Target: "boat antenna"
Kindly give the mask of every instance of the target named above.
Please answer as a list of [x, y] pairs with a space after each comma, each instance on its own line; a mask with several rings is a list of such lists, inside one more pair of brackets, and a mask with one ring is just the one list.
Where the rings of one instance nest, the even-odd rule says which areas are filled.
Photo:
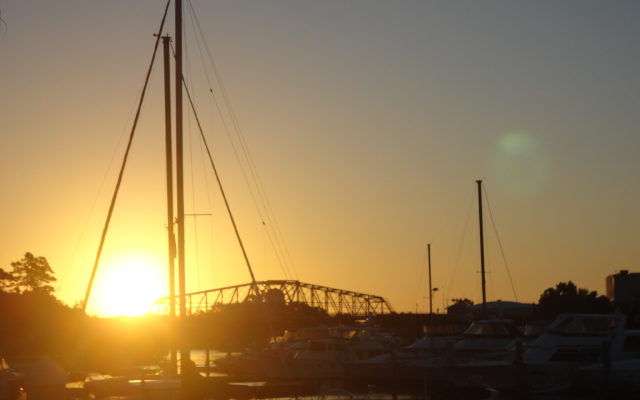
[[484, 243], [483, 220], [482, 193], [482, 180], [476, 180], [478, 192], [479, 221], [479, 229], [480, 251], [481, 273], [482, 300], [482, 317], [486, 319], [486, 287], [485, 272], [484, 249]]
[[123, 177], [128, 158], [139, 119], [143, 103], [153, 67], [158, 48], [161, 33], [163, 29], [169, 7], [170, 2], [168, 0], [164, 13], [156, 38], [153, 54], [150, 62], [134, 119], [124, 156], [117, 179], [116, 186], [114, 190], [99, 244], [94, 263], [82, 306], [82, 311], [85, 312], [89, 300], [98, 266], [99, 264], [106, 237]]

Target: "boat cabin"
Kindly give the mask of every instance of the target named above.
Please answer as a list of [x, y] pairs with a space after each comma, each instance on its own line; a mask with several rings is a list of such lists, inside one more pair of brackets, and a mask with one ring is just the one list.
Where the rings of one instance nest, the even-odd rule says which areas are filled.
[[472, 322], [470, 326], [463, 332], [463, 339], [454, 344], [454, 350], [473, 351], [501, 351], [510, 349], [515, 345], [515, 341], [522, 338], [523, 334], [517, 325], [514, 320], [497, 319], [495, 320], [480, 320]]

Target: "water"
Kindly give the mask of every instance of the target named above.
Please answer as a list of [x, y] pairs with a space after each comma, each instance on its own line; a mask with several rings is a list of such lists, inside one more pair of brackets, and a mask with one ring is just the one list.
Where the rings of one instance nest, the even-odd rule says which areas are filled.
[[[199, 367], [206, 367], [207, 350], [190, 350], [191, 360]], [[217, 351], [215, 350], [208, 350], [209, 354], [210, 364], [213, 365], [215, 360], [226, 357], [230, 353]], [[231, 353], [232, 355], [236, 354], [238, 353]]]
[[[523, 399], [532, 400], [589, 400], [612, 399], [640, 399], [640, 395], [632, 396], [626, 394], [621, 397], [613, 394], [608, 396], [597, 392], [577, 393], [563, 393], [527, 395], [525, 396], [497, 394], [487, 397], [479, 397], [476, 395], [464, 395], [458, 394], [434, 396], [430, 396], [428, 400], [469, 400], [483, 398], [490, 398], [496, 400], [519, 400]], [[379, 393], [375, 392], [367, 393], [356, 393], [347, 391], [335, 385], [329, 385], [322, 388], [317, 395], [310, 396], [288, 397], [280, 397], [279, 400], [415, 400], [424, 399], [424, 396], [408, 395], [404, 395], [400, 394], [394, 397], [389, 393]], [[190, 350], [190, 357], [198, 367], [206, 367], [207, 361], [207, 350], [200, 349]], [[227, 357], [230, 353], [213, 350], [208, 350], [210, 366], [215, 364], [215, 360]], [[217, 376], [222, 375], [215, 373], [209, 373], [209, 376]], [[239, 353], [231, 353], [231, 355], [235, 355]], [[402, 392], [401, 387], [399, 391]]]

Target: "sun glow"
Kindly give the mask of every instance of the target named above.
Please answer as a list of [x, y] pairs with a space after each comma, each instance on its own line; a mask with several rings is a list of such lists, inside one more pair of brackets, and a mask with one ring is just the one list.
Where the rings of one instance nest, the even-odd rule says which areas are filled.
[[96, 278], [94, 304], [93, 310], [98, 315], [103, 317], [124, 316], [139, 316], [148, 313], [154, 302], [159, 298], [167, 295], [167, 279], [161, 262], [153, 257], [145, 254], [128, 254], [108, 260]]

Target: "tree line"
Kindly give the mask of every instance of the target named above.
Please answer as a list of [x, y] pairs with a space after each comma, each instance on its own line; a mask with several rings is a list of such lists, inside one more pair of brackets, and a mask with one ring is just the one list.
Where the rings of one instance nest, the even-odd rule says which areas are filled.
[[[52, 283], [56, 281], [53, 270], [45, 258], [26, 253], [21, 260], [11, 263], [9, 269], [0, 268], [0, 356], [10, 359], [47, 354], [69, 370], [96, 370], [104, 372], [120, 372], [125, 366], [149, 363], [159, 363], [176, 343], [177, 322], [168, 316], [101, 318], [87, 316], [81, 308], [68, 306], [56, 298]], [[316, 326], [351, 322], [347, 316], [329, 316], [324, 310], [301, 303], [285, 303], [283, 292], [272, 290], [262, 296], [239, 304], [221, 305], [212, 310], [191, 316], [185, 322], [186, 343], [190, 348], [213, 349], [225, 351], [239, 351], [251, 346], [263, 346], [272, 337], [282, 335], [284, 331]], [[552, 319], [561, 312], [604, 313], [613, 311], [613, 306], [606, 297], [582, 288], [569, 281], [544, 290], [535, 306], [534, 316], [539, 319]], [[466, 306], [473, 304], [469, 299], [456, 299], [456, 306]]]
[[[609, 313], [614, 311], [614, 306], [605, 295], [598, 295], [597, 291], [590, 291], [585, 288], [580, 288], [572, 281], [558, 283], [555, 287], [546, 288], [540, 296], [536, 305], [534, 303], [533, 318], [540, 320], [550, 320], [562, 313], [595, 313], [600, 314]], [[450, 311], [458, 311], [474, 305], [473, 301], [467, 298], [458, 298], [452, 300], [452, 305], [448, 307]]]
[[[65, 304], [55, 297], [55, 290], [51, 283], [56, 281], [53, 270], [46, 259], [28, 252], [18, 261], [11, 263], [9, 269], [0, 268], [0, 358], [15, 360], [44, 355], [50, 356], [68, 370], [95, 370], [111, 373], [119, 373], [128, 366], [162, 362], [172, 347], [177, 345], [178, 322], [167, 316], [149, 315], [142, 317], [100, 318], [86, 315], [79, 305], [71, 306]], [[265, 294], [264, 299], [255, 299], [243, 303], [221, 306], [211, 311], [187, 317], [185, 341], [190, 348], [206, 348], [228, 351], [238, 351], [250, 346], [260, 346], [266, 344], [271, 337], [283, 334], [285, 330], [335, 323], [340, 317], [329, 317], [325, 311], [302, 304], [286, 304], [282, 295], [278, 291]]]

